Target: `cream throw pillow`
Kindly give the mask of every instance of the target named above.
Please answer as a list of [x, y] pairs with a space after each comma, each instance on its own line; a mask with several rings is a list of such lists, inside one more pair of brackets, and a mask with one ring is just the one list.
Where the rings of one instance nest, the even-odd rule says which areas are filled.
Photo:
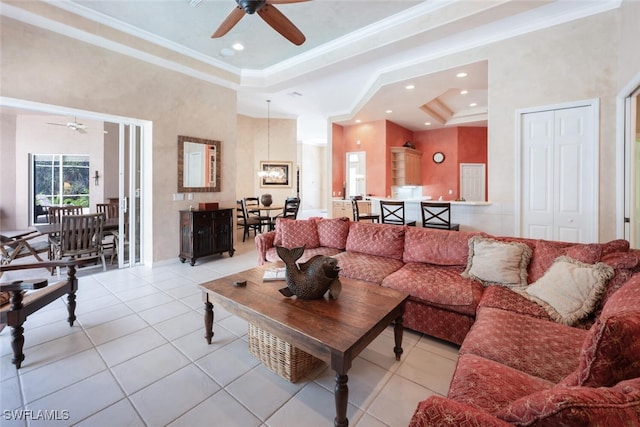
[[524, 243], [512, 242], [503, 242], [493, 239], [480, 236], [473, 236], [469, 241], [469, 253], [467, 266], [462, 277], [476, 279], [486, 286], [495, 284], [510, 287], [527, 286], [527, 269], [532, 253], [531, 248]]
[[586, 264], [565, 256], [561, 256], [556, 259], [552, 265], [541, 278], [520, 293], [539, 304], [545, 309], [552, 319], [559, 323], [571, 326], [588, 316], [594, 309], [604, 290], [607, 281], [613, 277], [614, 269], [602, 262], [595, 264]]

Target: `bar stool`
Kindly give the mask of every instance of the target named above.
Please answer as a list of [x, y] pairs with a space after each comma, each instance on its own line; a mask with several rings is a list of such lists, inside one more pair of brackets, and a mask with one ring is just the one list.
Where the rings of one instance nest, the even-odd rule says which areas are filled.
[[405, 214], [404, 201], [385, 201], [381, 200], [380, 203], [382, 218], [382, 224], [389, 224], [402, 225], [415, 226], [417, 221], [405, 221]]

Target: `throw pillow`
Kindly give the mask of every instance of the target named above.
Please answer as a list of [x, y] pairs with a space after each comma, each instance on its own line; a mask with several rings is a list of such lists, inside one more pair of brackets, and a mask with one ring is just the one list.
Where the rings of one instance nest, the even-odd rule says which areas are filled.
[[462, 276], [480, 281], [484, 285], [500, 285], [510, 287], [527, 286], [527, 269], [532, 253], [531, 248], [524, 243], [510, 242], [504, 242], [481, 236], [474, 236], [468, 242], [469, 250], [467, 266]]
[[372, 255], [385, 257], [402, 260], [404, 244], [405, 227], [393, 225], [359, 222], [351, 222], [346, 244], [346, 250]]
[[327, 247], [344, 250], [346, 246], [347, 237], [349, 232], [349, 219], [345, 217], [340, 218], [329, 219], [319, 218], [313, 218], [316, 222], [319, 239], [319, 245], [323, 247]]
[[593, 264], [599, 261], [602, 254], [602, 244], [572, 244], [561, 242], [542, 240], [537, 240], [530, 264], [529, 271], [529, 283], [533, 283], [541, 278], [559, 256], [567, 256], [578, 261], [589, 264]]
[[604, 290], [607, 280], [613, 277], [614, 272], [612, 268], [603, 263], [591, 264], [586, 264], [565, 256], [560, 256], [542, 277], [524, 290], [524, 295], [544, 308], [552, 319], [559, 323], [571, 326], [587, 316], [592, 312]]
[[276, 231], [276, 237], [275, 242], [279, 242], [278, 246], [282, 246], [290, 249], [306, 245], [306, 249], [310, 249], [319, 247], [319, 238], [316, 223], [314, 220], [297, 220], [280, 218], [277, 220]]

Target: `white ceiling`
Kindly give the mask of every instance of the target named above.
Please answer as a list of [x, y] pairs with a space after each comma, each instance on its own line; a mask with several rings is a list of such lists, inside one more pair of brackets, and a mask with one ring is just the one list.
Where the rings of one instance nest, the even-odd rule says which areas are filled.
[[[57, 0], [48, 4], [83, 18], [135, 36], [142, 41], [134, 47], [146, 54], [156, 55], [148, 47], [150, 42], [179, 53], [189, 60], [195, 59], [221, 72], [198, 76], [238, 90], [238, 113], [256, 117], [266, 117], [266, 100], [271, 99], [271, 117], [299, 117], [299, 127], [308, 129], [298, 138], [305, 140], [323, 139], [326, 132], [326, 118], [345, 125], [357, 119], [365, 121], [388, 119], [413, 131], [450, 125], [486, 125], [488, 65], [486, 61], [477, 61], [448, 70], [430, 70], [422, 65], [433, 59], [513, 36], [618, 7], [621, 0], [440, 0], [419, 1], [397, 0], [317, 0], [276, 6], [306, 35], [306, 43], [295, 46], [267, 25], [257, 14], [244, 16], [223, 38], [213, 39], [209, 37], [236, 5], [235, 0], [203, 0], [195, 7], [187, 0]], [[87, 37], [87, 26], [56, 25], [57, 14], [46, 9], [22, 8], [20, 1], [12, 4], [2, 3], [1, 14], [112, 49], [119, 50], [104, 31], [97, 37]], [[241, 42], [246, 49], [231, 56], [223, 55], [235, 42]], [[426, 104], [436, 108], [444, 120], [419, 108]], [[464, 79], [455, 76], [460, 70], [469, 73]], [[404, 89], [408, 83], [415, 85], [413, 90]], [[459, 94], [462, 89], [470, 91], [465, 95]]]

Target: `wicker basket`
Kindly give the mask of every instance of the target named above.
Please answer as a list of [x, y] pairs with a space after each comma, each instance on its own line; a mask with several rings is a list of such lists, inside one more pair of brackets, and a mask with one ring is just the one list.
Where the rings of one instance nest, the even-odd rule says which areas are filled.
[[248, 344], [249, 352], [264, 364], [267, 368], [291, 382], [295, 383], [306, 375], [323, 361], [295, 347], [266, 331], [250, 323], [248, 329]]

